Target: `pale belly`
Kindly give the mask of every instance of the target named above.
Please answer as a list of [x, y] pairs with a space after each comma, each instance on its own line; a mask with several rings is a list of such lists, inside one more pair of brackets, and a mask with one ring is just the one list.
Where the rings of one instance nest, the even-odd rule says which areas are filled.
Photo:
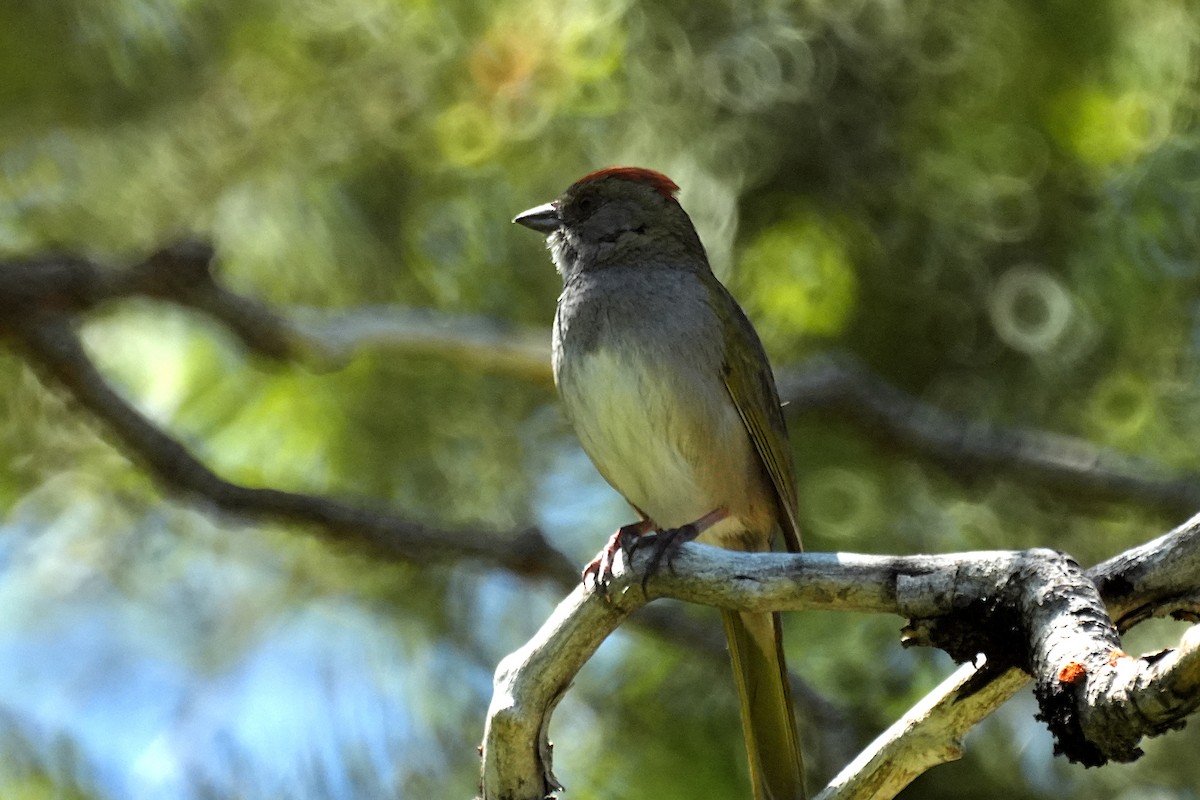
[[670, 376], [653, 358], [629, 359], [612, 350], [597, 349], [573, 359], [568, 369], [556, 369], [560, 392], [568, 414], [586, 452], [610, 484], [661, 528], [675, 528], [692, 522], [720, 507], [730, 516], [701, 535], [701, 540], [729, 547], [757, 549], [768, 536], [774, 523], [773, 497], [740, 417], [715, 369], [712, 375]]

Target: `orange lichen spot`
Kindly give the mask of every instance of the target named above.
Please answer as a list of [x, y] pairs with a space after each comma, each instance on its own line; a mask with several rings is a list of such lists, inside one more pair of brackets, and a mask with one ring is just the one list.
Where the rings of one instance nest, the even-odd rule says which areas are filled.
[[1058, 673], [1058, 680], [1062, 683], [1072, 684], [1077, 682], [1083, 678], [1086, 674], [1086, 668], [1083, 663], [1076, 661], [1071, 661], [1061, 668]]
[[1108, 657], [1108, 664], [1111, 666], [1115, 666], [1118, 661], [1122, 658], [1127, 658], [1128, 656], [1125, 652], [1119, 649], [1114, 649], [1109, 652]]

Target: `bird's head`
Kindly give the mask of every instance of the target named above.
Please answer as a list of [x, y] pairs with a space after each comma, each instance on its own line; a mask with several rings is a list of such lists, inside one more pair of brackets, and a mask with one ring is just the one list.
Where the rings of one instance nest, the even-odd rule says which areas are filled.
[[698, 261], [707, 266], [704, 252], [691, 220], [674, 197], [679, 187], [667, 176], [652, 170], [633, 167], [612, 167], [591, 173], [570, 186], [558, 199], [519, 214], [513, 221], [546, 235], [556, 266], [565, 278], [581, 270], [652, 263], [668, 266], [675, 264], [695, 265]]

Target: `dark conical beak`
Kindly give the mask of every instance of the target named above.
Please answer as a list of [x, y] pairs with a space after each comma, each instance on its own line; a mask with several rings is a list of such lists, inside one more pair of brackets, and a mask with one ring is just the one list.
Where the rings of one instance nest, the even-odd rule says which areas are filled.
[[556, 202], [551, 202], [527, 210], [516, 216], [512, 221], [548, 236], [561, 226], [561, 220]]

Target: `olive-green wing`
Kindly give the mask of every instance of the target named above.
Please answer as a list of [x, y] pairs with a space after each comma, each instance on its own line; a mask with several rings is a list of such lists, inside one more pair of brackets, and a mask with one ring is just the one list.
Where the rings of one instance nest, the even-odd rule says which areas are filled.
[[799, 524], [794, 461], [776, 385], [765, 351], [757, 334], [741, 309], [725, 288], [713, 277], [714, 305], [721, 317], [725, 332], [726, 350], [724, 382], [775, 489], [780, 509], [780, 525], [788, 552], [800, 552], [802, 548]]

